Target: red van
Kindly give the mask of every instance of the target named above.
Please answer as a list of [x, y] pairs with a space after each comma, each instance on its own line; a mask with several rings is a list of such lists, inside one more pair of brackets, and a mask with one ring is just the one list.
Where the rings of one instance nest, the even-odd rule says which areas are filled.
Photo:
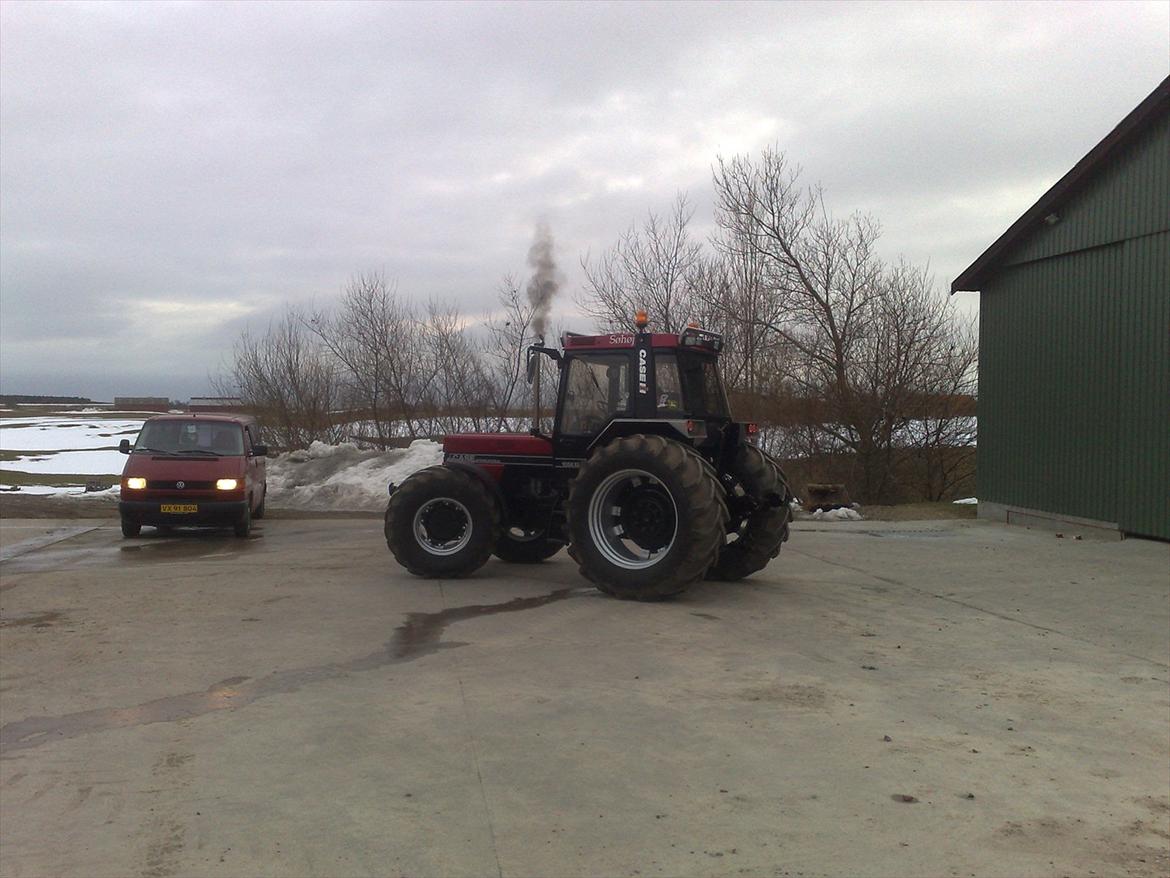
[[254, 419], [244, 416], [209, 414], [171, 414], [146, 420], [133, 446], [124, 438], [118, 449], [129, 456], [122, 475], [120, 509], [122, 535], [128, 539], [138, 536], [143, 524], [163, 529], [178, 526], [232, 526], [237, 537], [248, 537], [252, 521], [264, 516], [266, 487], [265, 446], [260, 443]]

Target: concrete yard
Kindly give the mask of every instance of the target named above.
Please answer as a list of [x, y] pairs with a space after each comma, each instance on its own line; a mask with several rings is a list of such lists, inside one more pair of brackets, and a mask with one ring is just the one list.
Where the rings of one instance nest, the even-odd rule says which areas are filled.
[[588, 588], [564, 553], [536, 568], [490, 563], [472, 580], [436, 582], [413, 579], [392, 562], [375, 519], [268, 519], [249, 540], [195, 533], [122, 541], [113, 520], [4, 520], [0, 526], [0, 872], [4, 876], [562, 876], [577, 875], [1164, 876], [1170, 869], [1170, 545], [1145, 541], [1103, 542], [974, 521], [802, 523], [776, 563], [743, 584], [699, 586], [682, 599], [657, 605], [613, 601]]

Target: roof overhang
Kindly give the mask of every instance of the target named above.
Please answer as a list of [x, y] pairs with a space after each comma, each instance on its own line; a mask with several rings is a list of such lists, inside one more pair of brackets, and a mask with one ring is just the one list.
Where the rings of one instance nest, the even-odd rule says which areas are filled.
[[979, 256], [951, 285], [950, 293], [981, 290], [988, 275], [994, 272], [1005, 253], [1018, 241], [1043, 225], [1048, 217], [1058, 213], [1058, 209], [1068, 194], [1075, 189], [1110, 156], [1128, 144], [1136, 133], [1144, 129], [1146, 123], [1170, 110], [1170, 77], [1167, 77], [1101, 141]]

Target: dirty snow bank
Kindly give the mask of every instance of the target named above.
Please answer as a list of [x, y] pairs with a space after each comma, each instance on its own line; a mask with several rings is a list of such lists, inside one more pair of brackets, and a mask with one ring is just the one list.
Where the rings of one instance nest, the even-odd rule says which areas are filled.
[[387, 501], [387, 487], [390, 482], [401, 484], [411, 473], [442, 461], [442, 445], [429, 440], [416, 440], [407, 449], [363, 450], [351, 444], [333, 445], [315, 442], [308, 449], [286, 453], [269, 460], [267, 464], [268, 500], [275, 507], [322, 511], [383, 511]]

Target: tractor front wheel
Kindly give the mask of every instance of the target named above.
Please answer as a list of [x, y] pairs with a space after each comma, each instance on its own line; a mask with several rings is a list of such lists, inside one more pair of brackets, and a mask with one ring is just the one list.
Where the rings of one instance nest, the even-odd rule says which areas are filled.
[[482, 566], [490, 556], [500, 533], [500, 513], [496, 502], [482, 483], [468, 473], [438, 465], [414, 473], [392, 494], [385, 515], [385, 535], [388, 547], [398, 562], [412, 574], [430, 578], [456, 578], [469, 575]]
[[690, 583], [702, 578], [715, 561], [725, 534], [726, 512], [720, 485], [701, 459], [679, 443], [656, 435], [639, 434], [619, 439], [599, 449], [584, 463], [571, 485], [568, 503], [569, 553], [579, 565], [581, 573], [603, 592], [623, 599], [658, 600], [683, 592]]

